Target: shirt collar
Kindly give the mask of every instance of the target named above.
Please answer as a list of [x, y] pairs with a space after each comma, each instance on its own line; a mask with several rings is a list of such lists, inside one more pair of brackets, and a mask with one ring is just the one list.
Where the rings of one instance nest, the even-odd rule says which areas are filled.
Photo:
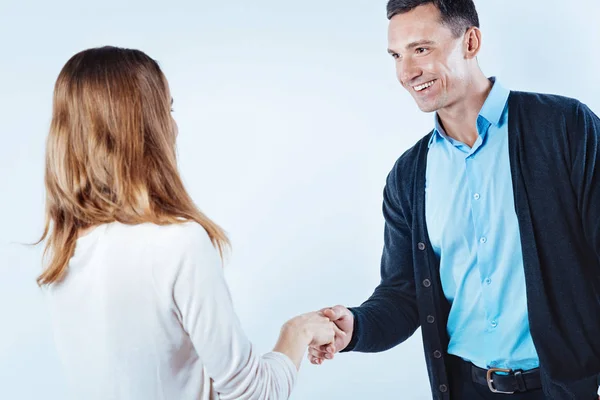
[[[509, 97], [510, 91], [500, 84], [496, 78], [496, 77], [489, 78], [493, 85], [491, 90], [478, 115], [483, 118], [493, 125], [499, 125]], [[434, 141], [445, 138], [449, 140], [451, 139], [446, 133], [440, 123], [437, 113], [435, 113], [434, 122], [435, 120], [435, 128], [433, 133], [430, 138], [428, 145], [430, 147]]]

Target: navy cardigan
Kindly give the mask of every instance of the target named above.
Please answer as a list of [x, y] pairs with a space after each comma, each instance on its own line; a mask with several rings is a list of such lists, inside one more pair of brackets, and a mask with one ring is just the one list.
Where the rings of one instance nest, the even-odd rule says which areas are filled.
[[[544, 393], [550, 399], [596, 399], [597, 381], [600, 371], [600, 119], [585, 105], [576, 100], [558, 96], [511, 91], [508, 102], [509, 112], [509, 153], [516, 214], [518, 218], [524, 263], [531, 335], [538, 353]], [[443, 293], [439, 273], [439, 263], [429, 242], [425, 219], [425, 176], [429, 134], [399, 158], [388, 176], [384, 190], [383, 211], [385, 220], [384, 247], [381, 265], [381, 282], [369, 299], [360, 306], [351, 309], [355, 317], [354, 333], [350, 345], [343, 351], [377, 352], [391, 348], [408, 339], [420, 325], [433, 398], [443, 400], [451, 398], [445, 361], [448, 342], [446, 327], [450, 306]]]

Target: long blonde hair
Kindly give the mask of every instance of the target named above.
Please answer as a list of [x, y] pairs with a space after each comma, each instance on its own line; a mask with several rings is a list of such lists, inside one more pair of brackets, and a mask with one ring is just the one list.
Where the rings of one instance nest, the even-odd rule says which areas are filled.
[[171, 97], [167, 82], [157, 62], [141, 51], [112, 47], [102, 47], [83, 51], [73, 56], [62, 69], [55, 84], [51, 125], [47, 141], [45, 170], [46, 210], [45, 227], [40, 242], [47, 239], [44, 255], [50, 257], [46, 268], [37, 280], [39, 285], [48, 285], [58, 282], [64, 277], [80, 231], [98, 225], [116, 221], [126, 224], [152, 223], [162, 225], [193, 221], [203, 226], [222, 255], [229, 242], [225, 232], [198, 209], [185, 189], [177, 168], [175, 144], [177, 128], [171, 114]]

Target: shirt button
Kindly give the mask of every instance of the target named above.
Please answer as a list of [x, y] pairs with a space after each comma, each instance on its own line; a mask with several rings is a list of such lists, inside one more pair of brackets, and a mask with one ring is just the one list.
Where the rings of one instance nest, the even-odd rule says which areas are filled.
[[487, 238], [485, 237], [481, 237], [480, 239], [480, 243], [482, 243], [482, 244], [487, 242]]
[[425, 244], [423, 242], [419, 242], [418, 245], [418, 249], [422, 251], [425, 249]]
[[440, 351], [436, 350], [433, 354], [436, 359], [438, 359], [442, 357], [442, 355]]
[[496, 326], [497, 328], [498, 323], [497, 325], [497, 321], [493, 320], [492, 322], [491, 320], [491, 326], [495, 328]]
[[491, 280], [490, 278], [486, 278], [485, 281], [486, 284], [489, 285], [491, 284]]
[[442, 384], [442, 385], [439, 386], [439, 388], [440, 392], [445, 393], [446, 393], [448, 389], [447, 386]]
[[473, 197], [474, 197], [475, 200], [479, 200], [480, 199], [480, 195], [479, 193], [475, 193]]
[[431, 324], [435, 322], [435, 320], [434, 316], [430, 315], [428, 316], [427, 317], [427, 322]]
[[422, 282], [422, 283], [424, 287], [428, 288], [429, 286], [430, 288], [431, 284], [430, 280], [426, 279]]

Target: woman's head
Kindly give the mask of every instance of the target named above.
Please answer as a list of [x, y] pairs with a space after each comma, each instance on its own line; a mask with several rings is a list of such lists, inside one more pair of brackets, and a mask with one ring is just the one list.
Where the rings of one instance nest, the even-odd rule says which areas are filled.
[[163, 225], [189, 220], [197, 221], [205, 228], [216, 246], [222, 251], [228, 240], [221, 229], [198, 210], [185, 190], [177, 169], [175, 142], [177, 127], [171, 115], [172, 100], [167, 82], [157, 62], [141, 51], [111, 47], [103, 47], [83, 51], [73, 56], [64, 66], [57, 79], [54, 91], [52, 118], [47, 144], [45, 180], [46, 192], [46, 225], [42, 240], [48, 238], [46, 249], [51, 257], [48, 267], [38, 279], [39, 284], [50, 284], [62, 278], [74, 249], [78, 232], [91, 226], [116, 221], [128, 224], [149, 222]]

